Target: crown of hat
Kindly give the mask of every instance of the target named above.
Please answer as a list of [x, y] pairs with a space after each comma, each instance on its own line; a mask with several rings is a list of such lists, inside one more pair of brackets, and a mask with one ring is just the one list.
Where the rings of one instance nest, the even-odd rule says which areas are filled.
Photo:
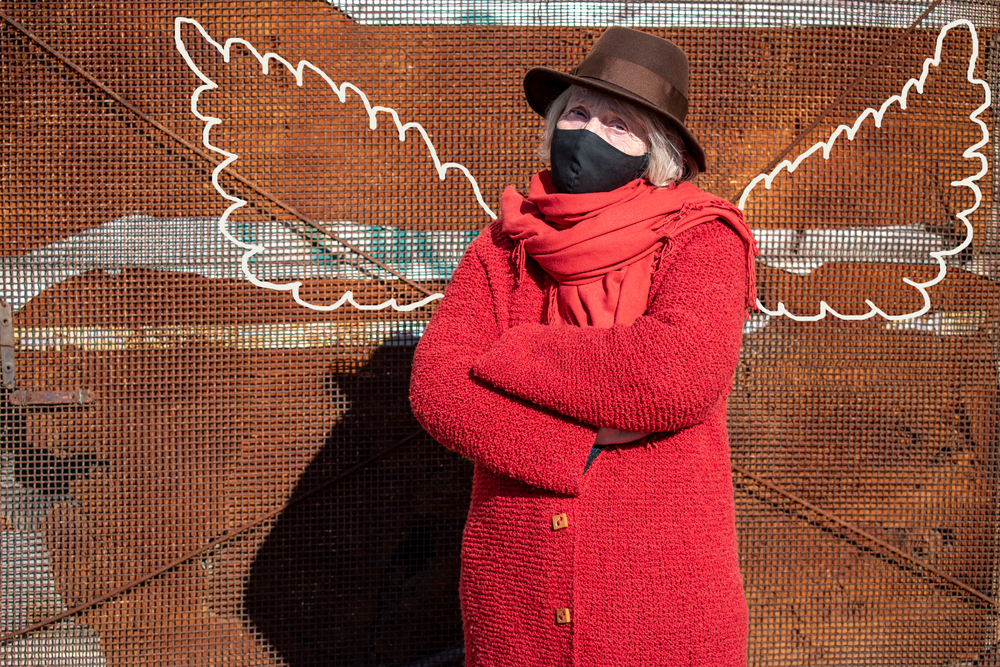
[[571, 85], [582, 86], [632, 103], [656, 116], [677, 129], [689, 153], [698, 165], [701, 171], [705, 171], [705, 157], [701, 146], [684, 124], [688, 109], [689, 62], [681, 47], [657, 36], [615, 25], [604, 32], [578, 67], [568, 73], [540, 67], [529, 70], [524, 79], [525, 94], [530, 106], [543, 117], [553, 100]]

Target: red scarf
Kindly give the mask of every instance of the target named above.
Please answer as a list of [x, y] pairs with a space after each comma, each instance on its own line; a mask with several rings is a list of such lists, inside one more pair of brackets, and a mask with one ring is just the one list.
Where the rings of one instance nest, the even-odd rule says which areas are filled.
[[524, 272], [525, 252], [558, 282], [550, 297], [548, 320], [550, 324], [607, 327], [617, 324], [629, 325], [645, 312], [653, 273], [661, 251], [669, 253], [673, 237], [700, 224], [721, 219], [738, 233], [746, 245], [748, 270], [747, 305], [753, 307], [757, 301], [753, 259], [759, 252], [751, 231], [745, 222], [741, 211], [727, 201], [704, 192], [689, 182], [661, 188], [654, 187], [643, 179], [637, 179], [611, 192], [577, 194], [556, 192], [547, 169], [533, 177], [527, 198], [509, 186], [501, 198], [502, 230], [518, 243], [513, 256], [520, 275]]

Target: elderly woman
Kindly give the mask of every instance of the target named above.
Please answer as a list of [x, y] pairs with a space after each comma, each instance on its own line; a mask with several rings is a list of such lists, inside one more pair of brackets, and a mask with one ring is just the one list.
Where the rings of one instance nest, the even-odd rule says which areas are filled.
[[688, 182], [705, 166], [703, 150], [683, 123], [687, 106], [688, 60], [676, 45], [647, 34], [617, 27], [608, 29], [572, 75], [537, 67], [524, 81], [528, 103], [546, 119], [542, 151], [552, 166], [533, 177], [527, 197], [508, 187], [501, 200], [502, 216], [470, 245], [416, 351], [411, 386], [412, 409], [433, 438], [476, 462], [473, 493], [463, 541], [461, 591], [468, 667], [564, 666], [740, 666], [746, 662], [747, 613], [738, 562], [726, 423], [726, 403], [736, 365], [747, 307], [754, 302], [753, 238], [737, 208]]

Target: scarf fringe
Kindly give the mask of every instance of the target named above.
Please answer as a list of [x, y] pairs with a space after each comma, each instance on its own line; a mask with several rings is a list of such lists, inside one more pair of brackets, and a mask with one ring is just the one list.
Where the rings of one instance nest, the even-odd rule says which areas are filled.
[[556, 322], [554, 315], [558, 312], [558, 284], [556, 281], [548, 291], [548, 296], [546, 310], [546, 322], [549, 326]]
[[[525, 248], [525, 240], [523, 239], [517, 242], [511, 254], [511, 260], [515, 268], [515, 286], [519, 286], [526, 275], [526, 260], [527, 254]], [[558, 282], [553, 281], [554, 284], [548, 289], [545, 316], [546, 324], [553, 325], [555, 322], [554, 314], [558, 312]]]
[[[746, 305], [748, 309], [747, 319], [749, 319], [749, 310], [756, 311], [758, 294], [756, 282], [755, 267], [755, 259], [759, 252], [757, 243], [750, 232], [749, 239], [734, 228], [740, 236], [745, 246], [747, 253], [747, 272]], [[741, 219], [743, 214], [737, 207], [726, 201], [698, 203], [685, 202], [677, 212], [666, 217], [658, 229], [668, 229], [686, 216], [710, 207], [728, 209]], [[672, 249], [672, 238], [665, 236], [665, 245], [658, 258], [655, 266], [658, 271], [660, 260], [664, 255], [668, 255]]]
[[757, 304], [758, 294], [755, 271], [756, 257], [759, 253], [756, 248], [756, 244], [747, 243], [747, 260], [748, 274], [747, 301], [748, 307], [747, 318], [749, 321], [750, 312], [759, 310]]
[[657, 252], [654, 261], [654, 273], [659, 271], [661, 262], [664, 257], [672, 254], [674, 247], [674, 242], [672, 238], [668, 236], [664, 236], [662, 245]]
[[684, 202], [679, 210], [670, 215], [664, 217], [656, 229], [657, 233], [662, 233], [664, 229], [670, 229], [679, 221], [683, 219], [691, 213], [695, 212], [707, 207], [707, 204], [702, 204], [696, 205], [691, 202]]
[[516, 243], [514, 250], [512, 252], [511, 260], [515, 268], [515, 284], [519, 286], [526, 273], [526, 259], [525, 240], [523, 239]]

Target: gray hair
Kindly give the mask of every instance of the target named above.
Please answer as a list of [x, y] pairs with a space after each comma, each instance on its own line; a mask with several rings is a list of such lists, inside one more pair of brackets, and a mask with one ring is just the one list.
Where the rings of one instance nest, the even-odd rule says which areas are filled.
[[570, 97], [575, 93], [581, 93], [586, 96], [599, 97], [609, 103], [616, 111], [624, 113], [636, 119], [646, 133], [649, 146], [650, 160], [643, 177], [656, 187], [663, 187], [678, 182], [693, 180], [698, 175], [698, 168], [693, 159], [687, 154], [682, 139], [671, 127], [647, 111], [625, 101], [577, 86], [571, 85], [551, 103], [546, 113], [541, 143], [537, 154], [547, 163], [550, 159], [552, 136], [559, 118], [563, 115]]

